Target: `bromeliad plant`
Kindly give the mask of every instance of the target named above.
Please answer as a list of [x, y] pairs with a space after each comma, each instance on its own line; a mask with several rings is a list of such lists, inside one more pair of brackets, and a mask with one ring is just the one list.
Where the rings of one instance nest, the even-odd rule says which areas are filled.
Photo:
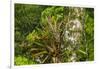
[[[35, 32], [33, 33], [32, 38], [33, 46], [34, 47], [30, 49], [32, 50], [30, 50], [34, 59], [40, 63], [57, 63], [61, 62], [61, 50], [62, 36], [61, 32], [62, 32], [61, 26], [63, 25], [63, 7], [53, 7], [51, 8], [52, 7], [48, 8], [44, 11], [42, 13], [41, 18], [42, 22], [41, 25], [42, 29], [38, 29], [37, 27], [37, 32]], [[38, 38], [35, 37], [35, 34], [34, 33], [39, 33], [36, 35]], [[35, 41], [33, 38], [36, 38]]]

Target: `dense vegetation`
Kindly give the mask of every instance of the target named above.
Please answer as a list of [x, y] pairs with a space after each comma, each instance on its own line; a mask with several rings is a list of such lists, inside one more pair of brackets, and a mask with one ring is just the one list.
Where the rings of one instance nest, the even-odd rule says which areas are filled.
[[15, 50], [14, 61], [15, 65], [21, 65], [36, 64], [55, 63], [75, 62], [86, 61], [93, 61], [94, 59], [94, 9], [92, 8], [73, 7], [54, 6], [37, 5], [25, 4], [15, 4], [15, 26], [14, 33], [15, 41], [14, 46]]

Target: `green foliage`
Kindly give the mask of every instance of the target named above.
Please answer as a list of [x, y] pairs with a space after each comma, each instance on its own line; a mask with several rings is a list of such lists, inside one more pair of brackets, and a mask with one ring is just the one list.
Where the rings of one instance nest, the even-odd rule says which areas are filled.
[[[90, 8], [91, 9], [86, 9], [87, 14], [85, 15], [87, 15], [86, 18], [86, 23], [85, 27], [86, 33], [86, 41], [87, 39], [86, 43], [88, 48], [88, 59], [89, 61], [94, 60], [94, 9]], [[90, 11], [91, 11], [91, 12], [90, 13]]]
[[[91, 8], [70, 7], [56, 6], [47, 6], [41, 5], [43, 6], [37, 5], [19, 4], [15, 4], [15, 43], [15, 57], [14, 61], [15, 65], [24, 65], [33, 64], [37, 64], [44, 63], [42, 64], [49, 63], [59, 63], [68, 62], [90, 61], [94, 60], [94, 10]], [[79, 27], [81, 28], [75, 28], [75, 24]], [[72, 39], [73, 36], [76, 39]], [[82, 26], [79, 26], [80, 25]]]
[[38, 34], [34, 29], [33, 32], [28, 35], [27, 34], [26, 40], [30, 42], [31, 43], [35, 41], [37, 39], [39, 39]]
[[35, 64], [37, 63], [33, 61], [21, 56], [17, 56], [16, 58], [15, 56], [15, 62], [14, 60], [15, 64], [16, 65], [26, 65], [31, 64]]

